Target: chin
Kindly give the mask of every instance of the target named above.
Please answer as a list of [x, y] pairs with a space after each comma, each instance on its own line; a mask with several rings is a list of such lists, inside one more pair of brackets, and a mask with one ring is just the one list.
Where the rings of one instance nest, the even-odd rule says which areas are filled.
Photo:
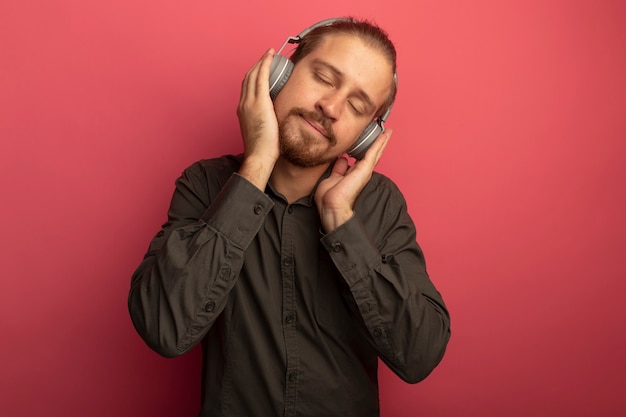
[[336, 159], [336, 156], [329, 156], [327, 152], [308, 146], [302, 142], [293, 143], [292, 141], [288, 141], [280, 140], [280, 152], [282, 157], [293, 165], [302, 168], [312, 168], [328, 164], [330, 162]]
[[280, 152], [282, 157], [293, 165], [302, 168], [311, 168], [325, 165], [336, 159], [336, 156], [329, 156], [328, 142], [320, 136], [311, 133], [296, 127], [290, 123], [282, 123], [279, 128], [279, 136]]
[[302, 149], [298, 149], [286, 148], [281, 146], [281, 156], [287, 161], [293, 165], [302, 168], [312, 168], [328, 164], [332, 160], [336, 159], [334, 158], [323, 157], [313, 153], [304, 151]]

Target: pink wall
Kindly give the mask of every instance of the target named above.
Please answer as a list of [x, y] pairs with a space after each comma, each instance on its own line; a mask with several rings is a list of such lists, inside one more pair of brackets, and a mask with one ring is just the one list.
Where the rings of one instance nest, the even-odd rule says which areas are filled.
[[197, 406], [199, 352], [169, 361], [149, 351], [133, 330], [125, 305], [130, 276], [164, 217], [175, 177], [195, 159], [241, 150], [235, 113], [241, 78], [267, 47], [279, 47], [286, 37], [323, 18], [348, 14], [372, 18], [389, 30], [399, 52], [400, 94], [388, 125], [396, 132], [378, 169], [394, 179], [405, 192], [433, 278], [444, 295], [453, 316], [453, 336], [447, 356], [431, 377], [419, 385], [407, 386], [385, 369], [381, 370], [383, 417], [626, 416], [625, 242], [626, 222], [626, 5], [623, 1], [424, 1], [322, 0], [307, 4], [286, 1], [244, 2], [110, 0], [106, 1], [3, 1], [0, 7], [0, 176], [2, 232], [0, 242], [0, 416], [194, 416]]

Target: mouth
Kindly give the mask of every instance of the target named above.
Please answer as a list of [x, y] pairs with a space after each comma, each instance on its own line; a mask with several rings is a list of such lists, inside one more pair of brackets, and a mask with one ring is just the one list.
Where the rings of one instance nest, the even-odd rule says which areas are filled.
[[319, 134], [328, 139], [330, 139], [330, 136], [322, 125], [311, 119], [303, 115], [301, 116], [303, 120], [314, 130], [318, 132]]

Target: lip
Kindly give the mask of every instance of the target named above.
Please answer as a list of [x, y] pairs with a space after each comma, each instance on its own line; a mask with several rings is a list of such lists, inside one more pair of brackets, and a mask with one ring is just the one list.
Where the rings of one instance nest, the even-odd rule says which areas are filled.
[[313, 129], [317, 131], [319, 134], [328, 139], [329, 139], [329, 137], [325, 129], [318, 123], [304, 116], [302, 116], [303, 120]]

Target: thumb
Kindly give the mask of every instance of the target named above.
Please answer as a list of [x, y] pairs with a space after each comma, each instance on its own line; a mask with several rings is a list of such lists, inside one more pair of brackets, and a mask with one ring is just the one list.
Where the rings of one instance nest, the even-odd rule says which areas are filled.
[[333, 166], [332, 173], [331, 171], [331, 176], [340, 175], [340, 176], [344, 176], [348, 170], [349, 166], [348, 160], [344, 157], [339, 157], [336, 161]]

